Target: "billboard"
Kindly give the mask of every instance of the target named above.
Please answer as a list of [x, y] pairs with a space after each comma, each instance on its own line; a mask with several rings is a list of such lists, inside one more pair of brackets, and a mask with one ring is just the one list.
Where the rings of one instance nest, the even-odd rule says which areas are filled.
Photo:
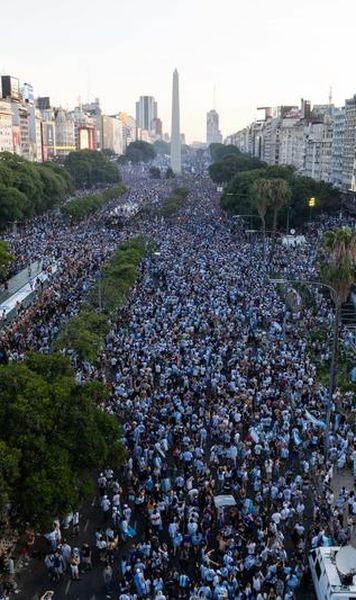
[[30, 104], [34, 104], [34, 90], [32, 85], [25, 82], [23, 90], [23, 95], [25, 102], [29, 103]]
[[84, 126], [79, 128], [79, 149], [81, 150], [85, 149], [94, 150], [95, 148], [94, 132], [94, 128]]

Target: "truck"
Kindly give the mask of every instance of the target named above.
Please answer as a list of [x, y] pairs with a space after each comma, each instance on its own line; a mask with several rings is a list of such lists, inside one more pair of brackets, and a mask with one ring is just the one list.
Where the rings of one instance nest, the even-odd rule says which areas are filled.
[[317, 600], [356, 600], [356, 549], [351, 546], [345, 546], [341, 547], [333, 546], [326, 547], [322, 546], [311, 550], [309, 554], [309, 566]]

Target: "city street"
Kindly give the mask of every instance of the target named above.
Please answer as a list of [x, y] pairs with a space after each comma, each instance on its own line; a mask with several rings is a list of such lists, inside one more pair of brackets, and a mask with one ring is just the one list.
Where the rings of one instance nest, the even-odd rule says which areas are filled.
[[[97, 492], [80, 510], [80, 535], [74, 537], [62, 528], [57, 552], [47, 551], [46, 561], [60, 557], [67, 539], [73, 556], [87, 542], [92, 549], [93, 569], [73, 582], [59, 565], [59, 582], [50, 582], [55, 570], [36, 557], [19, 575], [20, 599], [39, 598], [46, 588], [56, 590], [55, 598], [98, 600], [107, 596], [126, 599], [126, 589], [138, 591], [139, 597], [159, 598], [160, 588], [169, 599], [190, 591], [190, 598], [212, 585], [225, 589], [234, 589], [235, 598], [243, 599], [242, 589], [253, 585], [269, 592], [284, 589], [284, 600], [294, 599], [297, 586], [302, 583], [298, 598], [307, 597], [304, 580], [306, 553], [311, 545], [326, 543], [329, 536], [337, 541], [347, 534], [347, 525], [330, 516], [328, 471], [322, 461], [323, 429], [314, 424], [323, 419], [322, 390], [302, 342], [315, 317], [305, 309], [295, 330], [290, 322], [284, 340], [284, 302], [275, 286], [268, 279], [260, 242], [231, 234], [229, 224], [217, 208], [215, 189], [204, 175], [185, 179], [189, 189], [188, 200], [170, 221], [159, 221], [145, 214], [127, 229], [136, 235], [142, 233], [155, 241], [157, 252], [144, 260], [143, 271], [125, 312], [125, 320], [114, 325], [101, 364], [113, 390], [104, 409], [118, 416], [128, 453], [124, 471], [116, 484], [111, 475], [99, 475]], [[284, 260], [286, 275], [305, 273], [314, 277], [315, 236], [304, 250], [277, 248], [274, 269]], [[337, 460], [349, 427], [339, 424], [333, 435], [331, 450]], [[105, 589], [103, 573], [106, 563], [112, 563], [111, 581]], [[341, 478], [347, 490], [340, 506], [345, 507], [352, 480]], [[76, 372], [87, 373], [86, 365], [76, 361]], [[231, 502], [230, 508], [216, 508], [220, 499]], [[339, 502], [340, 485], [336, 486], [334, 503]], [[320, 481], [315, 498], [311, 482]], [[278, 569], [279, 577], [273, 576], [273, 564]], [[92, 371], [92, 380], [103, 373]]]

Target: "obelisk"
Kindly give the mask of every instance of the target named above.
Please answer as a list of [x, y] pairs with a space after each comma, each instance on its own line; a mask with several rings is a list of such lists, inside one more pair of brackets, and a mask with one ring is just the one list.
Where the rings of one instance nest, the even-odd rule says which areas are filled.
[[179, 90], [179, 75], [176, 68], [173, 74], [173, 76], [172, 105], [172, 117], [171, 140], [171, 167], [174, 173], [179, 174], [181, 173], [181, 147], [180, 124]]

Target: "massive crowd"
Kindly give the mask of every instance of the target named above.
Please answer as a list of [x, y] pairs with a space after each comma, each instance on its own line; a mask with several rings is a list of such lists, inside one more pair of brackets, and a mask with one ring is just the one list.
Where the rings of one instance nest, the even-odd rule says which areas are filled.
[[[279, 289], [269, 279], [270, 266], [263, 263], [261, 243], [231, 234], [230, 225], [218, 209], [216, 192], [206, 177], [191, 175], [189, 197], [175, 222], [160, 222], [143, 217], [119, 232], [105, 227], [101, 219], [93, 218], [77, 227], [38, 229], [39, 254], [59, 263], [56, 274], [35, 305], [8, 328], [4, 340], [11, 360], [20, 360], [31, 347], [46, 353], [61, 324], [75, 311], [101, 262], [111, 254], [120, 239], [141, 232], [156, 242], [156, 254], [144, 259], [141, 277], [127, 308], [110, 330], [104, 349], [96, 365], [76, 363], [78, 380], [99, 379], [111, 386], [110, 400], [102, 409], [116, 415], [122, 425], [123, 441], [128, 451], [124, 473], [117, 478], [109, 467], [97, 477], [101, 520], [91, 547], [73, 548], [63, 539], [59, 522], [49, 538], [50, 549], [45, 562], [54, 583], [68, 570], [74, 580], [97, 560], [103, 562], [103, 583], [109, 596], [114, 588], [118, 600], [183, 598], [191, 600], [293, 600], [306, 572], [306, 550], [321, 545], [345, 543], [350, 537], [356, 512], [355, 492], [343, 488], [336, 498], [330, 485], [334, 469], [342, 467], [356, 452], [356, 435], [338, 407], [351, 407], [352, 396], [335, 399], [328, 457], [324, 460], [326, 390], [319, 382], [305, 332], [332, 320], [332, 306], [319, 290], [313, 292], [320, 308], [318, 313], [302, 305], [296, 314], [289, 313]], [[316, 256], [319, 231], [335, 223], [329, 220], [310, 230], [305, 247], [278, 248], [272, 269], [287, 278], [317, 278]], [[132, 171], [128, 177], [137, 197], [157, 202], [164, 194], [166, 182], [149, 182], [149, 192], [142, 194], [140, 175]], [[314, 350], [327, 359], [328, 350], [322, 344]]]

